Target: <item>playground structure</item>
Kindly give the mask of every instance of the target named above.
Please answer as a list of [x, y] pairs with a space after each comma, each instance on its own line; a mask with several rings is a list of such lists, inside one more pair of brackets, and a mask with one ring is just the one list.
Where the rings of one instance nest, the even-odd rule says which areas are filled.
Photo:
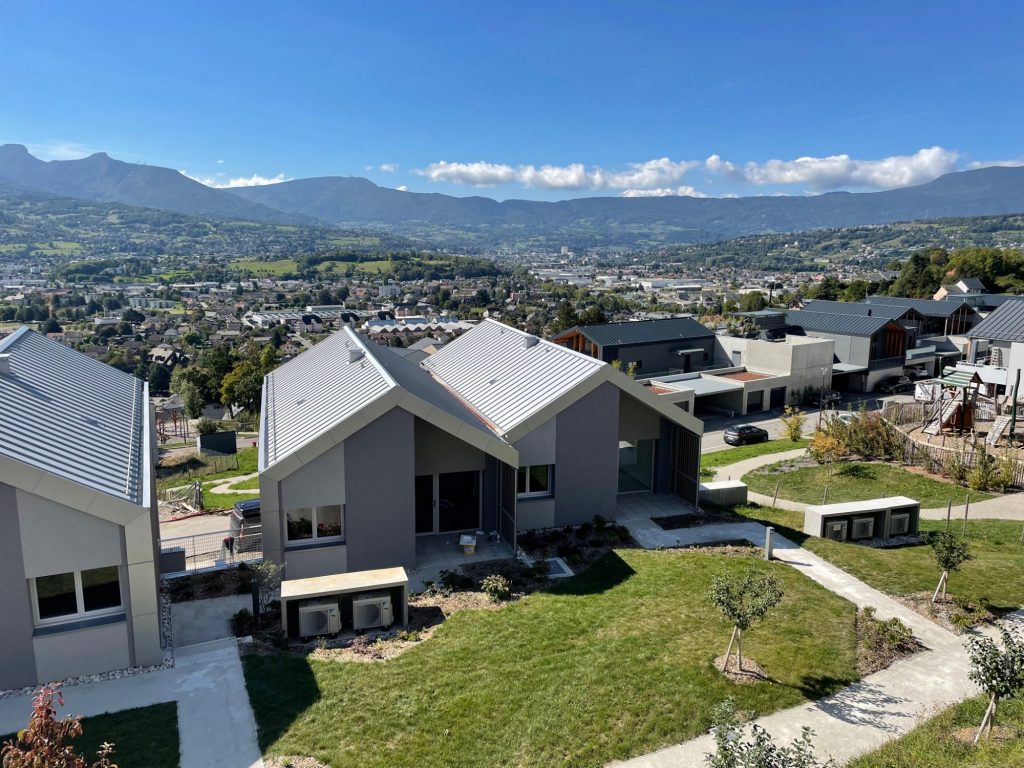
[[157, 438], [161, 445], [171, 441], [182, 442], [189, 440], [191, 433], [189, 420], [184, 411], [184, 406], [176, 396], [172, 396], [156, 408], [155, 413]]
[[984, 381], [978, 371], [947, 367], [941, 377], [928, 383], [931, 388], [922, 390], [933, 393], [933, 400], [924, 403], [921, 430], [925, 436], [942, 436], [952, 433], [962, 436], [968, 433], [985, 434], [985, 446], [995, 448], [1002, 442], [1010, 448], [1017, 437], [1017, 425], [1024, 417], [1021, 406], [1014, 395], [1019, 385], [1019, 378], [1008, 394], [999, 394], [997, 387]]

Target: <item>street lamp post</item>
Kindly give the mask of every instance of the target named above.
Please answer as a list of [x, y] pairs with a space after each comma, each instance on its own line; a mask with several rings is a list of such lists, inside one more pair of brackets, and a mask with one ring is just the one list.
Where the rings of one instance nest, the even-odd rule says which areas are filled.
[[822, 419], [822, 414], [824, 407], [825, 376], [825, 369], [821, 367], [821, 387], [819, 395], [819, 405], [818, 428], [820, 431]]

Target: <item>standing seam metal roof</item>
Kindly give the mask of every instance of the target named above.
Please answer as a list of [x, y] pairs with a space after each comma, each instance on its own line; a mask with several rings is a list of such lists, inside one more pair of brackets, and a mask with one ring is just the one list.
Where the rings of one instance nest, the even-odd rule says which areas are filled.
[[[302, 447], [351, 416], [370, 403], [397, 388], [401, 388], [425, 402], [493, 438], [495, 434], [485, 423], [425, 370], [388, 349], [361, 338], [357, 332], [347, 327], [329, 337], [269, 374], [265, 380], [265, 402], [264, 467], [268, 467]], [[351, 351], [362, 352], [360, 359], [350, 362]]]
[[670, 318], [662, 319], [631, 321], [584, 326], [578, 326], [577, 330], [593, 342], [601, 346], [653, 343], [709, 337], [714, 337], [713, 332], [692, 318]]
[[891, 305], [887, 304], [871, 305], [859, 302], [845, 302], [815, 299], [809, 302], [801, 311], [806, 312], [814, 312], [879, 317], [895, 320], [899, 319], [913, 308], [902, 305]]
[[871, 336], [893, 320], [886, 317], [880, 317], [846, 314], [802, 311], [791, 311], [787, 315], [787, 323], [801, 327], [806, 331], [813, 331], [858, 336]]
[[448, 344], [420, 364], [439, 379], [503, 434], [508, 432], [603, 368], [605, 363], [493, 321], [485, 320], [472, 329]]
[[1009, 300], [1002, 304], [971, 330], [969, 334], [970, 338], [982, 338], [991, 340], [1015, 342], [1024, 342], [1024, 300]]
[[957, 302], [937, 301], [930, 299], [916, 299], [882, 296], [868, 296], [865, 300], [866, 304], [884, 306], [897, 306], [910, 307], [917, 310], [922, 315], [928, 317], [937, 317], [946, 318], [959, 311], [966, 302]]
[[[352, 329], [344, 327], [265, 377], [265, 406], [264, 462], [266, 467], [291, 453], [395, 387], [395, 382], [371, 356], [365, 354], [365, 349]], [[358, 350], [363, 356], [354, 362], [349, 362], [351, 350]]]
[[90, 488], [139, 504], [145, 499], [148, 480], [145, 431], [148, 427], [148, 398], [145, 384], [135, 377], [89, 357], [25, 327], [0, 342], [0, 354], [10, 354], [10, 374], [0, 374], [0, 454]]

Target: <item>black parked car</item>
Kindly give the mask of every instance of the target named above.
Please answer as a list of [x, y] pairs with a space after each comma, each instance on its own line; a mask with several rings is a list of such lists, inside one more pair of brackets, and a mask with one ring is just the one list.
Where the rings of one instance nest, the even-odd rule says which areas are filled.
[[842, 395], [838, 391], [832, 390], [822, 390], [820, 397], [821, 405], [826, 408], [836, 407], [842, 400]]
[[769, 433], [764, 429], [751, 425], [738, 425], [727, 429], [724, 433], [724, 440], [727, 444], [736, 446], [764, 442], [769, 441]]
[[889, 394], [896, 394], [902, 392], [913, 390], [913, 382], [908, 376], [893, 376], [882, 380], [876, 387], [876, 391], [878, 391]]

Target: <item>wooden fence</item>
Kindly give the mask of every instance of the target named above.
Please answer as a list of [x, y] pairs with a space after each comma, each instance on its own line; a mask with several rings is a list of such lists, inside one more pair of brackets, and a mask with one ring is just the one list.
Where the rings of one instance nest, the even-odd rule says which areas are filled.
[[[882, 417], [896, 428], [902, 441], [903, 460], [905, 464], [927, 468], [930, 466], [937, 471], [946, 466], [953, 455], [959, 453], [965, 467], [970, 471], [976, 466], [979, 451], [978, 441], [965, 441], [954, 447], [947, 447], [943, 444], [936, 445], [922, 442], [898, 427], [911, 424], [922, 425], [926, 417], [934, 406], [928, 403], [887, 403], [882, 411]], [[1015, 458], [1011, 487], [1024, 488], [1024, 462]], [[987, 448], [988, 455], [1001, 459], [1005, 456], [1005, 450]]]

